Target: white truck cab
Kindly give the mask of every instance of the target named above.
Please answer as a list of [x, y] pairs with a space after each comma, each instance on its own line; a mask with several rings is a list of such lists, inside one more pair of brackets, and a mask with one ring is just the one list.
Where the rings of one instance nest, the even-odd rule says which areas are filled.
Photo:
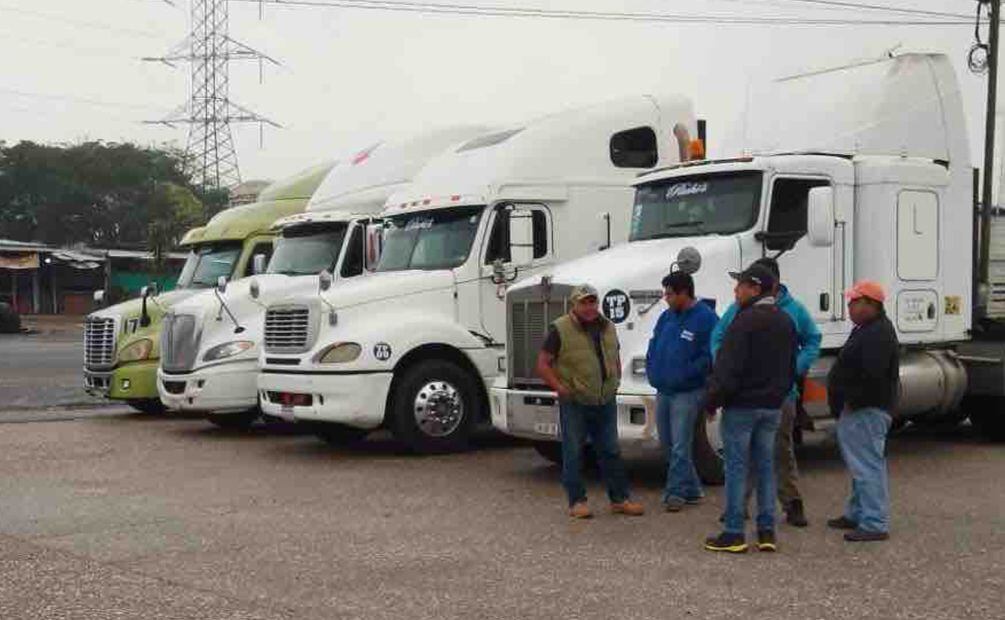
[[[632, 196], [630, 184], [639, 172], [680, 161], [696, 131], [690, 103], [683, 98], [638, 97], [559, 113], [465, 141], [429, 163], [406, 190], [391, 197], [382, 215], [385, 226], [383, 253], [373, 276], [315, 295], [285, 301], [269, 307], [258, 383], [264, 412], [313, 424], [319, 435], [330, 442], [352, 441], [379, 427], [387, 427], [409, 447], [425, 452], [463, 448], [475, 423], [488, 420], [487, 383], [503, 368], [506, 331], [503, 297], [510, 282], [566, 259], [603, 249], [625, 238]], [[293, 314], [307, 318], [295, 335], [281, 342], [272, 327]]]
[[[231, 283], [222, 278], [215, 290], [206, 291], [175, 306], [166, 323], [157, 385], [161, 401], [171, 410], [204, 412], [213, 424], [237, 428], [251, 424], [258, 416], [257, 367], [263, 336], [264, 311], [267, 304], [333, 287], [372, 272], [380, 251], [381, 228], [377, 216], [389, 196], [406, 185], [426, 161], [449, 145], [484, 131], [485, 127], [461, 126], [431, 130], [398, 142], [379, 143], [334, 166], [313, 195], [305, 211], [275, 221], [272, 232], [277, 236], [271, 255], [255, 256], [255, 276]], [[284, 326], [297, 324], [297, 317], [284, 318]]]
[[[557, 459], [559, 430], [557, 398], [535, 374], [534, 365], [549, 324], [567, 311], [570, 288], [585, 281], [599, 289], [604, 313], [616, 324], [622, 348], [623, 376], [617, 399], [618, 430], [621, 442], [656, 445], [653, 390], [645, 378], [645, 354], [657, 319], [664, 308], [660, 283], [673, 263], [694, 273], [697, 295], [722, 313], [733, 300], [733, 283], [726, 271], [739, 270], [761, 256], [778, 256], [783, 285], [811, 311], [823, 333], [822, 358], [810, 374], [806, 397], [817, 405], [810, 413], [825, 413], [826, 373], [852, 328], [842, 295], [857, 279], [879, 280], [888, 292], [887, 310], [903, 346], [899, 411], [904, 420], [929, 421], [957, 419], [974, 370], [997, 360], [997, 409], [1001, 410], [1003, 346], [979, 356], [962, 354], [972, 343], [972, 232], [974, 220], [973, 176], [959, 90], [949, 61], [941, 55], [909, 54], [896, 58], [793, 79], [799, 88], [814, 90], [822, 79], [837, 86], [837, 97], [813, 123], [808, 111], [785, 110], [814, 132], [803, 149], [787, 149], [776, 133], [767, 133], [776, 144], [762, 153], [715, 161], [692, 162], [645, 174], [638, 180], [629, 243], [551, 268], [508, 289], [507, 371], [492, 388], [492, 424], [505, 433], [538, 441], [539, 452]], [[722, 478], [716, 431], [700, 418], [694, 454], [700, 475], [710, 483]], [[842, 101], [856, 108], [838, 116]], [[845, 78], [860, 85], [849, 91]], [[793, 136], [794, 143], [811, 134]]]

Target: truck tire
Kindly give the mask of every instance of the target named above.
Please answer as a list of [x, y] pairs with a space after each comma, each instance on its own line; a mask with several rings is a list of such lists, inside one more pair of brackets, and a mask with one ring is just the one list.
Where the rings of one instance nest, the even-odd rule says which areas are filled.
[[222, 429], [233, 430], [248, 430], [260, 416], [260, 410], [256, 407], [248, 410], [235, 413], [221, 414], [208, 414], [206, 417], [209, 422]]
[[369, 432], [367, 429], [361, 429], [337, 423], [323, 422], [312, 423], [312, 430], [315, 435], [329, 445], [336, 447], [347, 447], [355, 444], [365, 439]]
[[435, 359], [423, 361], [408, 369], [397, 384], [393, 395], [391, 416], [389, 425], [393, 435], [410, 449], [420, 453], [438, 453], [462, 451], [467, 448], [479, 406], [478, 390], [474, 382], [478, 380], [456, 364], [446, 360]]
[[722, 414], [720, 413], [710, 422], [704, 412], [699, 412], [695, 428], [692, 450], [694, 463], [699, 477], [704, 484], [714, 486], [722, 485], [725, 479], [721, 440], [719, 436], [719, 424]]
[[965, 401], [965, 406], [971, 422], [981, 435], [992, 441], [1000, 442], [1005, 440], [1005, 398], [997, 396], [968, 396]]
[[149, 415], [160, 415], [166, 412], [166, 407], [157, 399], [145, 399], [141, 400], [130, 400], [126, 402], [130, 407], [139, 412]]

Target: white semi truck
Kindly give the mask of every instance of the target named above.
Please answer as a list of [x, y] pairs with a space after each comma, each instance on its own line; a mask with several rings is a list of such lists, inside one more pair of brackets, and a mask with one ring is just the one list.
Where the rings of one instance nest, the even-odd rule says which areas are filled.
[[697, 131], [690, 102], [684, 98], [642, 96], [566, 111], [468, 140], [430, 162], [406, 190], [391, 197], [383, 214], [385, 226], [383, 253], [373, 276], [321, 293], [270, 305], [266, 313], [264, 346], [258, 383], [263, 410], [271, 415], [312, 422], [326, 440], [351, 441], [383, 426], [415, 451], [439, 451], [463, 448], [475, 423], [488, 421], [488, 384], [502, 368], [506, 333], [503, 297], [509, 282], [560, 261], [601, 249], [625, 238], [632, 200], [631, 182], [639, 172], [684, 160]]
[[407, 185], [428, 160], [453, 144], [484, 132], [482, 126], [456, 126], [429, 130], [402, 140], [379, 143], [334, 166], [314, 193], [304, 211], [275, 221], [272, 232], [277, 236], [272, 254], [255, 256], [255, 277], [229, 283], [222, 277], [214, 290], [206, 291], [175, 305], [165, 321], [157, 386], [161, 401], [170, 410], [204, 412], [212, 423], [226, 427], [244, 427], [252, 424], [259, 414], [256, 380], [258, 357], [263, 337], [264, 310], [268, 303], [311, 292], [370, 274], [379, 255], [381, 229], [376, 216], [389, 196]]
[[[739, 270], [761, 256], [779, 256], [782, 280], [814, 316], [823, 334], [822, 357], [810, 374], [808, 388], [813, 416], [825, 413], [826, 373], [852, 328], [841, 293], [859, 279], [879, 280], [889, 293], [887, 307], [903, 347], [899, 412], [901, 419], [929, 423], [961, 420], [967, 413], [974, 422], [1000, 434], [1005, 418], [1003, 399], [1005, 344], [974, 329], [1005, 317], [1005, 304], [991, 297], [981, 318], [974, 313], [975, 288], [972, 284], [976, 212], [975, 183], [959, 89], [949, 61], [941, 55], [909, 54], [890, 59], [787, 79], [776, 85], [791, 108], [775, 108], [780, 124], [769, 124], [748, 152], [737, 158], [686, 163], [649, 173], [638, 179], [629, 243], [546, 270], [511, 287], [507, 294], [507, 373], [498, 380], [491, 393], [493, 425], [508, 434], [535, 440], [544, 457], [557, 458], [559, 430], [557, 400], [533, 370], [548, 324], [566, 312], [570, 287], [588, 281], [600, 290], [604, 314], [616, 323], [622, 347], [623, 379], [617, 398], [618, 431], [623, 444], [653, 445], [652, 390], [645, 377], [645, 354], [657, 318], [665, 308], [659, 283], [673, 263], [694, 273], [697, 294], [715, 305], [719, 314], [734, 300], [728, 270]], [[701, 420], [694, 445], [699, 474], [712, 483], [722, 477], [716, 430]], [[991, 288], [1000, 292], [1005, 284], [1000, 262]], [[755, 140], [756, 132], [748, 126], [748, 139]]]

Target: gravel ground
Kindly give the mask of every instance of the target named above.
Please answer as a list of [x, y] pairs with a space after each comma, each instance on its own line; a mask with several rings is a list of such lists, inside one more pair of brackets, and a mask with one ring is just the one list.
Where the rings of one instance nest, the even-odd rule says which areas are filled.
[[636, 520], [607, 514], [597, 483], [590, 485], [597, 518], [585, 523], [567, 520], [557, 470], [529, 448], [494, 436], [483, 437], [476, 452], [419, 458], [402, 454], [390, 439], [376, 438], [353, 450], [334, 450], [306, 435], [275, 428], [239, 433], [221, 431], [199, 420], [121, 415], [0, 425], [0, 619], [202, 618], [617, 618], [1001, 618], [1005, 570], [1005, 450], [974, 438], [966, 426], [946, 438], [911, 431], [892, 442], [893, 539], [887, 543], [851, 546], [823, 525], [824, 519], [839, 512], [847, 482], [832, 441], [819, 437], [802, 452], [803, 487], [812, 524], [806, 531], [785, 527], [779, 531], [780, 553], [724, 557], [701, 550], [702, 538], [716, 529], [722, 489], [711, 489], [706, 504], [672, 515], [656, 511], [662, 474], [653, 459], [631, 458], [630, 469], [637, 495], [651, 511]]

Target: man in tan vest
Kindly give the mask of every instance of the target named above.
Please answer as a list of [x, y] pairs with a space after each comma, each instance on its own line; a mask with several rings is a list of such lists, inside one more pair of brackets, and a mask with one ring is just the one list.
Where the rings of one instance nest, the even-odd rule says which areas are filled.
[[560, 405], [560, 432], [562, 440], [562, 483], [567, 493], [570, 517], [582, 519], [592, 517], [581, 476], [581, 460], [584, 441], [589, 438], [598, 458], [613, 512], [633, 516], [644, 514], [643, 505], [630, 501], [628, 482], [619, 450], [615, 399], [621, 376], [619, 345], [614, 325], [598, 311], [598, 291], [590, 285], [579, 285], [570, 295], [571, 312], [555, 321], [551, 326], [537, 361], [537, 373], [558, 396]]

